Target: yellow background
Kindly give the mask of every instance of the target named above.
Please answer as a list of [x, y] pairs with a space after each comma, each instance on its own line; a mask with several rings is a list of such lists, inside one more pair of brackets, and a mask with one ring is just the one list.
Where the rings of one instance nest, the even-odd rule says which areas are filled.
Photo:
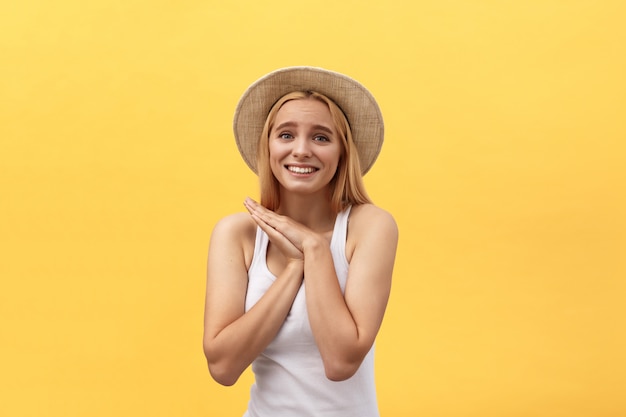
[[232, 112], [243, 90], [259, 76], [284, 65], [316, 65], [346, 73], [364, 83], [378, 99], [386, 119], [386, 141], [379, 160], [365, 180], [374, 201], [394, 214], [402, 232], [391, 301], [377, 345], [377, 377], [381, 415], [444, 417], [487, 416], [626, 416], [626, 255], [626, 52], [626, 2], [589, 0], [261, 1], [68, 0], [56, 2], [25, 0], [0, 5], [0, 416], [240, 416], [245, 408], [251, 376], [247, 373], [234, 388], [219, 387], [207, 374], [201, 346], [205, 259], [211, 228], [220, 217], [242, 209], [245, 196], [258, 196], [256, 179], [238, 156], [231, 129]]

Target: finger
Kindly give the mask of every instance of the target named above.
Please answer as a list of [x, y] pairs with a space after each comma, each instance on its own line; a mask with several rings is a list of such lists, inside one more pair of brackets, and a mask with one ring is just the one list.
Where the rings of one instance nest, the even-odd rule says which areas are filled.
[[284, 216], [281, 216], [272, 211], [267, 209], [250, 198], [245, 198], [244, 205], [250, 214], [254, 214], [262, 220], [273, 228], [277, 229], [280, 224], [284, 223]]
[[274, 228], [269, 225], [262, 219], [254, 213], [250, 213], [252, 218], [262, 230], [269, 234], [271, 233], [272, 234], [279, 233], [281, 232], [277, 232]]
[[249, 197], [245, 197], [247, 198], [244, 201], [244, 205], [249, 209], [247, 210], [258, 211], [269, 211], [263, 206], [258, 203], [254, 200]]
[[277, 218], [282, 217], [271, 210], [268, 209], [249, 198], [247, 198], [244, 202], [249, 211], [253, 212], [260, 216], [268, 218]]
[[261, 221], [273, 229], [279, 232], [284, 236], [300, 251], [302, 251], [302, 244], [301, 225], [286, 216], [282, 216], [264, 207], [248, 197], [245, 199], [244, 204], [250, 213], [257, 216], [257, 221]]
[[284, 235], [279, 231], [273, 228], [261, 219], [255, 214], [251, 214], [251, 216], [259, 226], [267, 235], [271, 243], [273, 243], [286, 255], [295, 253], [302, 254], [302, 251]]
[[247, 197], [244, 201], [244, 205], [250, 214], [255, 214], [259, 217], [264, 219], [267, 220], [267, 216], [270, 211], [261, 206], [253, 200]]
[[248, 211], [251, 214], [255, 212], [255, 208], [253, 204], [252, 205], [252, 201], [250, 198], [246, 198], [243, 203], [245, 207]]
[[272, 218], [272, 217], [262, 213], [252, 210], [251, 209], [250, 213], [258, 224], [262, 227], [262, 223], [267, 226], [273, 229], [277, 229], [276, 224], [277, 226], [277, 221]]

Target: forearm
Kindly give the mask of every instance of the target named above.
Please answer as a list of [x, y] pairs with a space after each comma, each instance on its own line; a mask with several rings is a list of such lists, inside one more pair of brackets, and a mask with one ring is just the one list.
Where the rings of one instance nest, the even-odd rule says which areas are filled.
[[215, 380], [224, 385], [232, 385], [250, 364], [266, 347], [273, 340], [284, 321], [291, 307], [302, 282], [303, 268], [302, 263], [290, 263], [255, 305], [247, 312], [225, 327], [209, 340], [205, 340], [205, 352], [211, 373]]
[[354, 373], [369, 349], [365, 346], [368, 342], [361, 340], [358, 327], [348, 307], [338, 282], [331, 254], [327, 244], [321, 243], [308, 247], [305, 253], [305, 267], [304, 271], [309, 319], [315, 339], [323, 360], [327, 376], [331, 379], [345, 379]]

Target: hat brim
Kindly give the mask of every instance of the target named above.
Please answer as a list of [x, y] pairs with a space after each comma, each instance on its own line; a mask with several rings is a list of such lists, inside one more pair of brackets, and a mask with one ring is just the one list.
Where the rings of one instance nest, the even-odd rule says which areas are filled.
[[323, 94], [335, 102], [344, 113], [350, 125], [352, 136], [358, 152], [362, 174], [367, 173], [377, 158], [382, 146], [384, 135], [384, 124], [380, 109], [372, 94], [361, 84], [352, 78], [336, 72], [314, 67], [288, 67], [271, 72], [255, 82], [245, 91], [236, 108], [233, 124], [234, 134], [238, 148], [246, 164], [257, 174], [257, 147], [267, 117], [272, 106], [282, 97], [290, 92], [301, 91], [313, 91]]

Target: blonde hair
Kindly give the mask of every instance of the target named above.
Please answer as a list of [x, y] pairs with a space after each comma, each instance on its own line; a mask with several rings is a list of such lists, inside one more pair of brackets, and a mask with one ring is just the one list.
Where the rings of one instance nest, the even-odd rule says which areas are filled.
[[320, 93], [310, 91], [304, 92], [298, 91], [287, 94], [279, 99], [273, 106], [269, 112], [258, 144], [257, 163], [261, 195], [261, 204], [271, 210], [276, 210], [280, 204], [279, 184], [272, 172], [269, 161], [269, 135], [272, 129], [278, 112], [285, 103], [292, 100], [315, 99], [327, 105], [339, 136], [341, 145], [341, 153], [336, 173], [331, 182], [331, 206], [336, 213], [340, 212], [349, 205], [372, 203], [366, 191], [362, 178], [360, 163], [356, 146], [353, 140], [349, 123], [344, 113], [331, 99]]

